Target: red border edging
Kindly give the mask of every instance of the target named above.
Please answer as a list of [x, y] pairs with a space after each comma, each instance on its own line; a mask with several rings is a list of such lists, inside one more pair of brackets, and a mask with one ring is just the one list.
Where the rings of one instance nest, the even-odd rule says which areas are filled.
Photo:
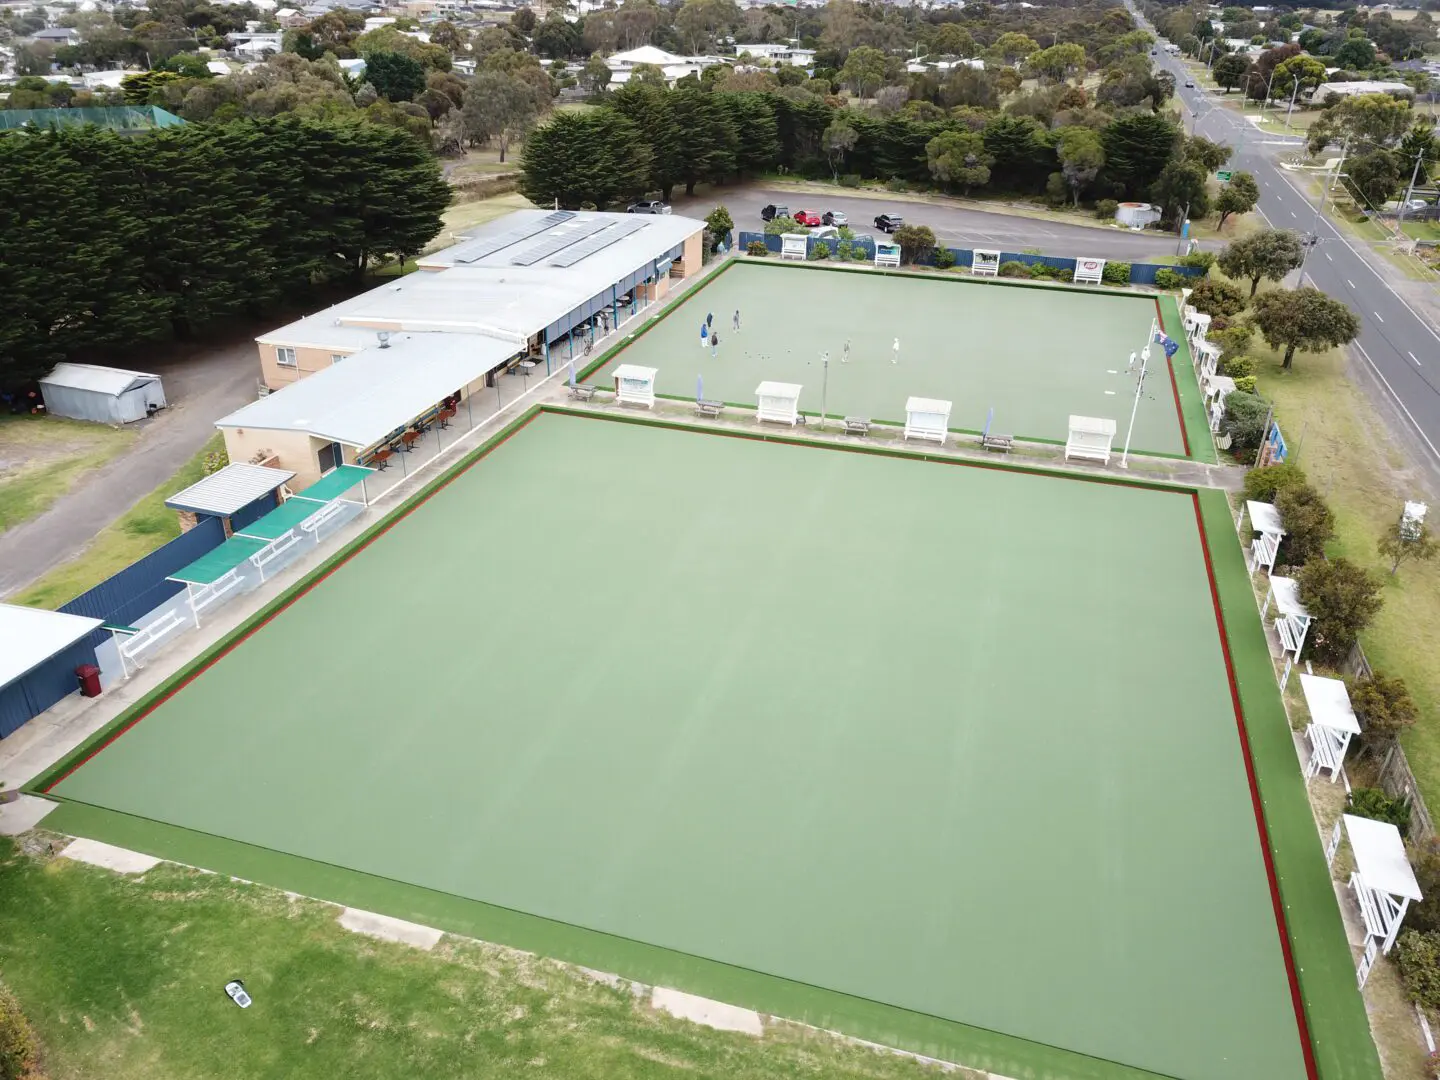
[[1291, 942], [1290, 933], [1276, 874], [1274, 859], [1253, 760], [1221, 602], [1198, 492], [1191, 492], [1206, 570], [1209, 582], [1247, 779], [1286, 970], [1307, 1076], [1312, 1080], [1320, 1080]]

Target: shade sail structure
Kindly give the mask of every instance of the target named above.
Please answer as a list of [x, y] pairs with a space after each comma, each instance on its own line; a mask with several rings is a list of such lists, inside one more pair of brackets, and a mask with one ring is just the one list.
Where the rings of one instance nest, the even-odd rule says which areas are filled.
[[240, 462], [229, 464], [215, 473], [165, 499], [165, 505], [173, 509], [215, 516], [229, 517], [256, 500], [275, 491], [295, 477], [294, 471]]
[[1352, 734], [1360, 734], [1360, 728], [1351, 704], [1346, 686], [1342, 680], [1301, 673], [1300, 678], [1303, 693], [1313, 724]]
[[275, 510], [235, 532], [237, 537], [248, 537], [269, 542], [283, 537], [309, 518], [323, 511], [327, 504], [302, 498], [291, 498]]
[[357, 485], [363, 482], [374, 470], [361, 466], [343, 465], [328, 473], [318, 481], [297, 494], [297, 497], [318, 502], [328, 502], [343, 495]]
[[170, 579], [196, 585], [209, 585], [242, 564], [251, 556], [268, 546], [269, 541], [238, 535], [232, 537], [219, 546], [180, 570], [170, 575]]
[[0, 687], [25, 675], [56, 654], [71, 646], [101, 625], [103, 620], [19, 605], [0, 604], [0, 673]]

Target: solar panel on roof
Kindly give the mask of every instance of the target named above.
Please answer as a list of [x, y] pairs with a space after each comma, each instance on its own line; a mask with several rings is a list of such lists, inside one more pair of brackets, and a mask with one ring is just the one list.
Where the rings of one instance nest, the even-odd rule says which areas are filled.
[[556, 211], [539, 220], [516, 228], [488, 240], [478, 242], [479, 246], [466, 253], [463, 257], [457, 257], [455, 261], [462, 264], [470, 264], [571, 220], [576, 216], [575, 212], [567, 211]]
[[560, 252], [548, 264], [557, 267], [568, 267], [634, 233], [649, 226], [650, 222], [637, 218], [616, 223], [613, 227], [590, 237]]
[[592, 219], [578, 224], [561, 232], [546, 238], [512, 256], [509, 263], [515, 266], [530, 266], [583, 239], [610, 226], [610, 222], [605, 219]]

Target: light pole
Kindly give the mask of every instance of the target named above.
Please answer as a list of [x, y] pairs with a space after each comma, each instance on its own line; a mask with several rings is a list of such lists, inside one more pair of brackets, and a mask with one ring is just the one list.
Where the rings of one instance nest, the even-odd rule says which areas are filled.
[[829, 355], [827, 351], [822, 354], [822, 411], [820, 421], [820, 427], [823, 432], [825, 427], [828, 404], [828, 377]]
[[1287, 130], [1290, 126], [1290, 122], [1296, 97], [1298, 93], [1299, 78], [1298, 75], [1294, 77], [1294, 86], [1292, 90], [1292, 95], [1287, 109], [1286, 124]]

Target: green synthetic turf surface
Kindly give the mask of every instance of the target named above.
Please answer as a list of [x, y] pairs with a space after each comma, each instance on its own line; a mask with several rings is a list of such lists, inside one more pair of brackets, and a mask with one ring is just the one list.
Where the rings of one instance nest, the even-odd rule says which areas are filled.
[[1175, 1076], [1282, 1080], [1304, 1074], [1190, 495], [808, 449], [543, 414], [59, 784], [56, 795], [155, 820]]
[[[739, 262], [725, 269], [619, 352], [587, 381], [605, 383], [618, 363], [656, 367], [658, 394], [693, 399], [701, 376], [705, 397], [753, 408], [757, 384], [765, 380], [802, 384], [801, 411], [819, 414], [822, 402], [822, 352], [830, 355], [826, 412], [903, 423], [908, 396], [952, 400], [951, 429], [981, 431], [990, 405], [996, 409], [992, 429], [1020, 437], [1065, 442], [1070, 414], [1113, 418], [1121, 446], [1133, 401], [1134, 380], [1125, 374], [1130, 353], [1143, 347], [1156, 312], [1155, 297], [1077, 289], [1028, 287], [963, 279], [851, 272], [759, 262]], [[1157, 345], [1134, 433], [1132, 450], [1175, 455], [1185, 454], [1170, 371]], [[709, 313], [721, 334], [716, 358], [699, 345], [699, 327]], [[1182, 350], [1172, 363], [1178, 379], [1195, 382]], [[901, 341], [899, 364], [891, 364], [893, 340]], [[732, 332], [732, 313], [741, 311], [742, 331]], [[846, 340], [851, 343], [850, 362], [840, 363]]]

